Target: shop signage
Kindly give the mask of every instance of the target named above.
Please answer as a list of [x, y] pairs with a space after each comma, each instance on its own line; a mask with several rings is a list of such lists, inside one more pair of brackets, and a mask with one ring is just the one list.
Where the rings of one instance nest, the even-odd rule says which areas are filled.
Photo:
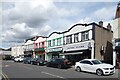
[[71, 51], [80, 50], [84, 50], [89, 48], [90, 42], [85, 42], [87, 43], [77, 43], [65, 45], [63, 49], [65, 51]]
[[62, 48], [52, 48], [47, 50], [49, 51], [47, 52], [53, 52], [62, 51]]

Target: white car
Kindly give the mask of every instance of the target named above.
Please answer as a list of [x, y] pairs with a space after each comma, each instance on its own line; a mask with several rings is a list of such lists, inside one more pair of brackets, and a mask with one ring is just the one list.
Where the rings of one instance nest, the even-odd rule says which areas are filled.
[[103, 63], [100, 61], [96, 59], [84, 59], [80, 61], [75, 63], [75, 70], [79, 72], [82, 71], [90, 72], [95, 73], [100, 76], [103, 75], [107, 75], [116, 73], [115, 72], [115, 67], [113, 65], [109, 64]]
[[17, 57], [13, 59], [15, 60], [13, 61], [18, 62], [22, 62], [24, 59], [24, 57]]

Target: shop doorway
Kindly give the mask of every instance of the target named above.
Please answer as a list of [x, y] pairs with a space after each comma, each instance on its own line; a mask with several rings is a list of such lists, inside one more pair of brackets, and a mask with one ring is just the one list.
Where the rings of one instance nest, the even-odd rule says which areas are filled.
[[65, 55], [65, 58], [69, 60], [71, 62], [73, 63], [71, 64], [75, 65], [75, 62], [77, 62], [83, 59], [91, 59], [91, 50], [85, 50], [87, 51], [83, 51], [82, 54], [74, 54], [75, 52], [73, 54], [69, 54]]

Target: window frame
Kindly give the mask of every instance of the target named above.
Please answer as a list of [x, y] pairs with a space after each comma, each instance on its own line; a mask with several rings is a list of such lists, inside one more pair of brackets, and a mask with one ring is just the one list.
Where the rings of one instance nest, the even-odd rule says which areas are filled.
[[61, 38], [57, 38], [57, 46], [61, 45]]
[[55, 46], [55, 39], [51, 40], [53, 41], [53, 46]]
[[75, 33], [74, 36], [74, 43], [80, 42], [79, 41], [79, 33]]
[[[86, 60], [82, 61], [79, 63], [86, 64], [92, 65], [94, 64], [90, 61]], [[89, 63], [88, 64], [88, 62], [89, 62]]]
[[86, 32], [81, 32], [81, 41], [85, 41], [89, 40], [89, 31], [84, 31]]
[[48, 47], [51, 47], [51, 40], [49, 40], [48, 43]]
[[72, 43], [72, 35], [68, 35], [67, 37], [66, 35], [66, 44], [68, 44]]

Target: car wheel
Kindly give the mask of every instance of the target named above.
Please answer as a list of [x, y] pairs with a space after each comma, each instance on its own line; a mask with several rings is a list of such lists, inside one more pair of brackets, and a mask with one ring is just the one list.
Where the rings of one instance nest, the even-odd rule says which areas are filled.
[[33, 65], [33, 62], [31, 62], [31, 65]]
[[46, 67], [49, 67], [49, 64], [46, 64]]
[[58, 68], [61, 69], [62, 67], [62, 65], [58, 65]]
[[40, 66], [40, 63], [38, 63], [36, 64]]
[[80, 67], [76, 67], [76, 71], [79, 72], [81, 71], [81, 68]]
[[96, 74], [100, 76], [103, 75], [103, 71], [101, 69], [97, 69], [96, 72]]

